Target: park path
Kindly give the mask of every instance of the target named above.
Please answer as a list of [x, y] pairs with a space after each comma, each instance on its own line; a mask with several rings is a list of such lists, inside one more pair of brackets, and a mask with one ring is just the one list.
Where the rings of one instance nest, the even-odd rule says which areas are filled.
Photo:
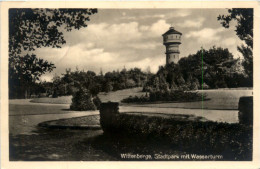
[[9, 134], [14, 135], [22, 134], [27, 135], [36, 134], [37, 126], [40, 123], [46, 121], [62, 119], [67, 118], [77, 117], [90, 115], [99, 114], [99, 112], [97, 111], [83, 111], [79, 112], [75, 111], [70, 111], [69, 109], [69, 105], [63, 104], [49, 104], [35, 103], [31, 103], [29, 99], [24, 99], [22, 100], [11, 100], [9, 104]]
[[[98, 115], [100, 111], [88, 111], [82, 112], [70, 111], [69, 108], [71, 97], [62, 99], [68, 100], [66, 104], [57, 104], [49, 103], [51, 98], [44, 98], [47, 103], [33, 103], [28, 100], [9, 100], [9, 144], [10, 152], [9, 161], [26, 160], [40, 161], [43, 160], [71, 161], [88, 160], [116, 160], [116, 158], [109, 153], [92, 145], [93, 138], [97, 139], [102, 136], [103, 130], [51, 130], [38, 128], [37, 125], [41, 122], [60, 119], [93, 115]], [[120, 113], [131, 112], [145, 114], [151, 113], [172, 114], [189, 114], [204, 117], [208, 120], [233, 123], [238, 121], [237, 117], [238, 111], [236, 107], [231, 108], [235, 110], [210, 110], [212, 109], [203, 110], [198, 108], [192, 109], [195, 105], [191, 105], [191, 109], [187, 104], [175, 103], [163, 103], [161, 104], [131, 105], [121, 104], [119, 108]], [[234, 104], [231, 102], [236, 102], [235, 105], [238, 105], [238, 98], [242, 95], [252, 95], [251, 91], [230, 91], [224, 92], [226, 99], [223, 100], [223, 92], [216, 91], [208, 92], [210, 97], [215, 99], [215, 104], [220, 102], [219, 107], [223, 103], [228, 106]], [[118, 91], [115, 96], [113, 93], [103, 94], [106, 100], [116, 101], [129, 95], [143, 94], [136, 89], [124, 91], [124, 93]], [[201, 105], [201, 103], [194, 103], [193, 104]], [[222, 93], [221, 96], [217, 94]], [[52, 101], [56, 101], [54, 98]]]
[[[99, 114], [99, 111], [83, 111], [79, 112], [75, 111], [69, 111], [69, 104], [56, 104], [36, 103], [32, 103], [27, 100], [14, 100], [10, 101], [9, 108], [9, 133], [14, 135], [23, 134], [34, 134], [37, 129], [37, 125], [42, 122], [46, 121], [62, 119], [67, 118], [78, 117], [82, 116], [95, 115]], [[188, 114], [203, 117], [207, 119], [207, 120], [221, 122], [234, 123], [238, 122], [238, 110], [214, 110], [204, 109], [206, 110], [198, 109], [188, 109], [178, 108], [156, 107], [145, 107], [142, 105], [123, 105], [118, 108], [121, 113], [127, 112], [144, 113], [178, 114]]]

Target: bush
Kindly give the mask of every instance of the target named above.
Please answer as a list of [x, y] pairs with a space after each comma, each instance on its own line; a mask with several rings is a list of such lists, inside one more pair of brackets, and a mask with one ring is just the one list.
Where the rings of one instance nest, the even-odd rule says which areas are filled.
[[70, 107], [71, 110], [81, 111], [88, 110], [96, 110], [97, 108], [92, 100], [91, 94], [90, 94], [85, 90], [81, 88], [81, 89], [74, 94], [72, 99], [72, 103]]
[[135, 97], [129, 96], [129, 97], [122, 100], [122, 102], [127, 103], [142, 103], [149, 102], [149, 97], [145, 96], [142, 95], [141, 97], [133, 96]]
[[97, 109], [98, 111], [100, 108], [100, 106], [102, 102], [101, 101], [99, 97], [97, 96], [93, 98], [93, 102]]
[[58, 96], [57, 90], [55, 89], [52, 95], [53, 98], [57, 98]]
[[200, 94], [196, 92], [190, 92], [179, 90], [175, 90], [173, 91], [168, 91], [164, 92], [160, 91], [154, 91], [150, 92], [149, 97], [142, 96], [140, 97], [136, 97], [138, 96], [133, 97], [131, 96], [122, 100], [122, 102], [127, 103], [142, 103], [147, 102], [166, 101], [183, 102], [198, 101], [202, 100], [202, 96], [204, 100], [207, 99], [205, 94]]

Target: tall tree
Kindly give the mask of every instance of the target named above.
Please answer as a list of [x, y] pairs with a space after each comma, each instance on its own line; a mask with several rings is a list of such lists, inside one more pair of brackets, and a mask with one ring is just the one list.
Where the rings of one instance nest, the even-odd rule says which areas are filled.
[[228, 9], [228, 15], [219, 15], [217, 19], [220, 20], [223, 27], [228, 28], [230, 27], [230, 23], [232, 20], [236, 21], [236, 28], [235, 30], [237, 35], [241, 40], [245, 42], [246, 45], [244, 45], [238, 46], [238, 51], [243, 55], [244, 59], [243, 64], [245, 71], [247, 74], [251, 83], [252, 86], [253, 84], [253, 51], [252, 53], [253, 47], [253, 9], [251, 8], [234, 8], [232, 9]]
[[228, 75], [229, 75], [231, 67], [235, 64], [237, 60], [233, 58], [233, 56], [229, 51], [228, 49], [224, 49], [220, 47], [216, 47], [214, 46], [208, 50], [204, 50], [203, 53], [203, 66], [202, 68], [201, 59], [201, 50], [198, 50], [196, 54], [192, 54], [187, 57], [182, 58], [178, 63], [184, 78], [187, 81], [197, 81], [197, 80], [201, 81], [202, 77], [202, 69], [203, 71], [203, 78], [204, 82], [212, 88], [219, 88], [226, 87], [223, 77], [223, 76]]
[[55, 68], [54, 64], [48, 62], [37, 58], [35, 54], [28, 54], [29, 51], [33, 51], [37, 48], [46, 47], [61, 48], [61, 46], [67, 42], [64, 38], [63, 31], [70, 31], [73, 29], [79, 29], [87, 26], [87, 22], [90, 20], [89, 16], [93, 14], [97, 13], [97, 9], [45, 9], [13, 8], [9, 10], [9, 94], [10, 98], [22, 96], [24, 91], [27, 91], [29, 85], [36, 80], [43, 74], [54, 69]]

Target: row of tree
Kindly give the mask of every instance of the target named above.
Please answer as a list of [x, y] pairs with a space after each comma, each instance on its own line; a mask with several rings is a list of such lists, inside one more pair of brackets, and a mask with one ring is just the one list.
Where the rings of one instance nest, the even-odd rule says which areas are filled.
[[[60, 76], [56, 76], [53, 78], [53, 82], [36, 83], [41, 87], [36, 89], [42, 89], [38, 91], [45, 92], [47, 96], [52, 95], [53, 97], [69, 95], [73, 95], [76, 92], [81, 89], [89, 93], [95, 97], [99, 92], [107, 92], [119, 90], [136, 87], [143, 87], [146, 82], [152, 75], [150, 72], [144, 72], [140, 70], [142, 69], [137, 68], [133, 68], [128, 70], [124, 68], [120, 72], [119, 70], [110, 72], [103, 74], [102, 71], [98, 74], [92, 71], [83, 71], [85, 70], [80, 71], [77, 69], [74, 71], [67, 69], [65, 74], [63, 74]], [[34, 92], [29, 94], [34, 95], [38, 95], [41, 93], [35, 93], [35, 90], [30, 90]]]

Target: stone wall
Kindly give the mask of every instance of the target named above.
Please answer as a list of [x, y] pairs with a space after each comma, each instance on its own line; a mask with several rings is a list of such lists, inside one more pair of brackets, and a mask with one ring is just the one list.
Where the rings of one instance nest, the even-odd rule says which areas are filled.
[[115, 118], [116, 114], [117, 116], [119, 112], [119, 103], [117, 102], [108, 102], [106, 103], [101, 103], [100, 108], [100, 124], [104, 132], [108, 132], [112, 130], [113, 130], [113, 122]]
[[239, 100], [239, 111], [238, 115], [239, 119], [239, 123], [247, 125], [253, 125], [253, 96], [249, 97], [241, 97]]

